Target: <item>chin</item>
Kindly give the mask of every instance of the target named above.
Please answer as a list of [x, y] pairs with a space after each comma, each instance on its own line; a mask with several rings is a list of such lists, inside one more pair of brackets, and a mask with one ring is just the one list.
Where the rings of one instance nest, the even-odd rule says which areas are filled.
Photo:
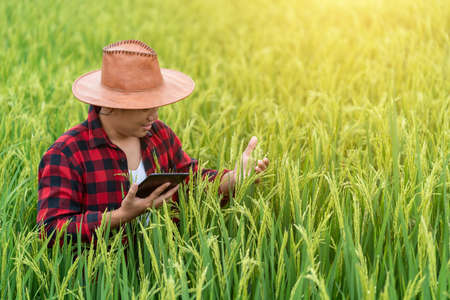
[[138, 137], [140, 138], [146, 136], [148, 132], [147, 130], [141, 129], [139, 132]]

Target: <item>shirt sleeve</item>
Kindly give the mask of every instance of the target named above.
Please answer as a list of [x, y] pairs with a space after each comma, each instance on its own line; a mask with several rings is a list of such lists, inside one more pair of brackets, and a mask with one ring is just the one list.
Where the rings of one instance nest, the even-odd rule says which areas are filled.
[[38, 201], [37, 224], [43, 224], [48, 235], [57, 230], [61, 230], [65, 223], [69, 222], [66, 232], [71, 235], [73, 241], [77, 241], [77, 232], [81, 232], [81, 238], [83, 242], [88, 242], [92, 239], [95, 229], [101, 224], [102, 212], [98, 211], [83, 211], [82, 206], [84, 188], [80, 169], [75, 167], [63, 153], [57, 149], [51, 148], [43, 157], [39, 165], [38, 184]]

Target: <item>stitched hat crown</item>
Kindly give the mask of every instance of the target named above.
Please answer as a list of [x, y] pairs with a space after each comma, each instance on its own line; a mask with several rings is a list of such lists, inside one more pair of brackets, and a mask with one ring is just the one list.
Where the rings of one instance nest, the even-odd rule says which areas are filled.
[[141, 41], [133, 40], [127, 40], [111, 44], [103, 48], [103, 54], [101, 84], [111, 89], [129, 92], [136, 92], [156, 88], [163, 84], [163, 79], [157, 58], [156, 52], [150, 47]]

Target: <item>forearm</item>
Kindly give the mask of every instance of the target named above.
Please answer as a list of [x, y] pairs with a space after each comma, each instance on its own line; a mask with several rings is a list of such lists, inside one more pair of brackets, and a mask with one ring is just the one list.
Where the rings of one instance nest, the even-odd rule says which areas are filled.
[[230, 171], [223, 175], [222, 179], [221, 177], [221, 182], [219, 188], [220, 193], [224, 195], [225, 196], [227, 196], [234, 191], [235, 183], [236, 185], [236, 180], [235, 171]]
[[134, 218], [131, 218], [125, 215], [120, 208], [115, 210], [114, 210], [103, 213], [103, 217], [107, 225], [110, 221], [110, 227], [112, 228], [116, 228], [120, 226], [120, 225], [128, 222], [132, 220]]

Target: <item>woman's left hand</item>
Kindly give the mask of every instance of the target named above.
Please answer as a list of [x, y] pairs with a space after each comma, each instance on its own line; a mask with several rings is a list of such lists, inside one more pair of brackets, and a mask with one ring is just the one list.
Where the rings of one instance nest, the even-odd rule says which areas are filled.
[[[249, 142], [247, 147], [245, 151], [243, 152], [242, 157], [242, 172], [239, 172], [237, 165], [234, 171], [236, 177], [235, 178], [236, 181], [239, 181], [250, 175], [252, 168], [250, 161], [251, 155], [257, 144], [258, 140], [256, 136], [253, 136]], [[261, 173], [265, 171], [269, 164], [269, 159], [265, 156], [262, 160], [258, 160], [257, 165], [253, 168], [257, 174]], [[258, 177], [257, 183], [260, 181]], [[242, 179], [241, 176], [236, 175], [242, 175]]]
[[[233, 190], [237, 182], [242, 180], [251, 174], [252, 168], [257, 173], [255, 174], [263, 173], [267, 168], [269, 164], [269, 160], [266, 156], [262, 159], [257, 161], [257, 165], [253, 168], [253, 166], [250, 159], [251, 155], [255, 148], [258, 142], [257, 137], [253, 136], [249, 142], [247, 147], [242, 155], [240, 170], [238, 163], [234, 170], [228, 173], [223, 177], [220, 186], [221, 193], [228, 194], [228, 191]], [[256, 179], [256, 183], [260, 183], [260, 178]]]

